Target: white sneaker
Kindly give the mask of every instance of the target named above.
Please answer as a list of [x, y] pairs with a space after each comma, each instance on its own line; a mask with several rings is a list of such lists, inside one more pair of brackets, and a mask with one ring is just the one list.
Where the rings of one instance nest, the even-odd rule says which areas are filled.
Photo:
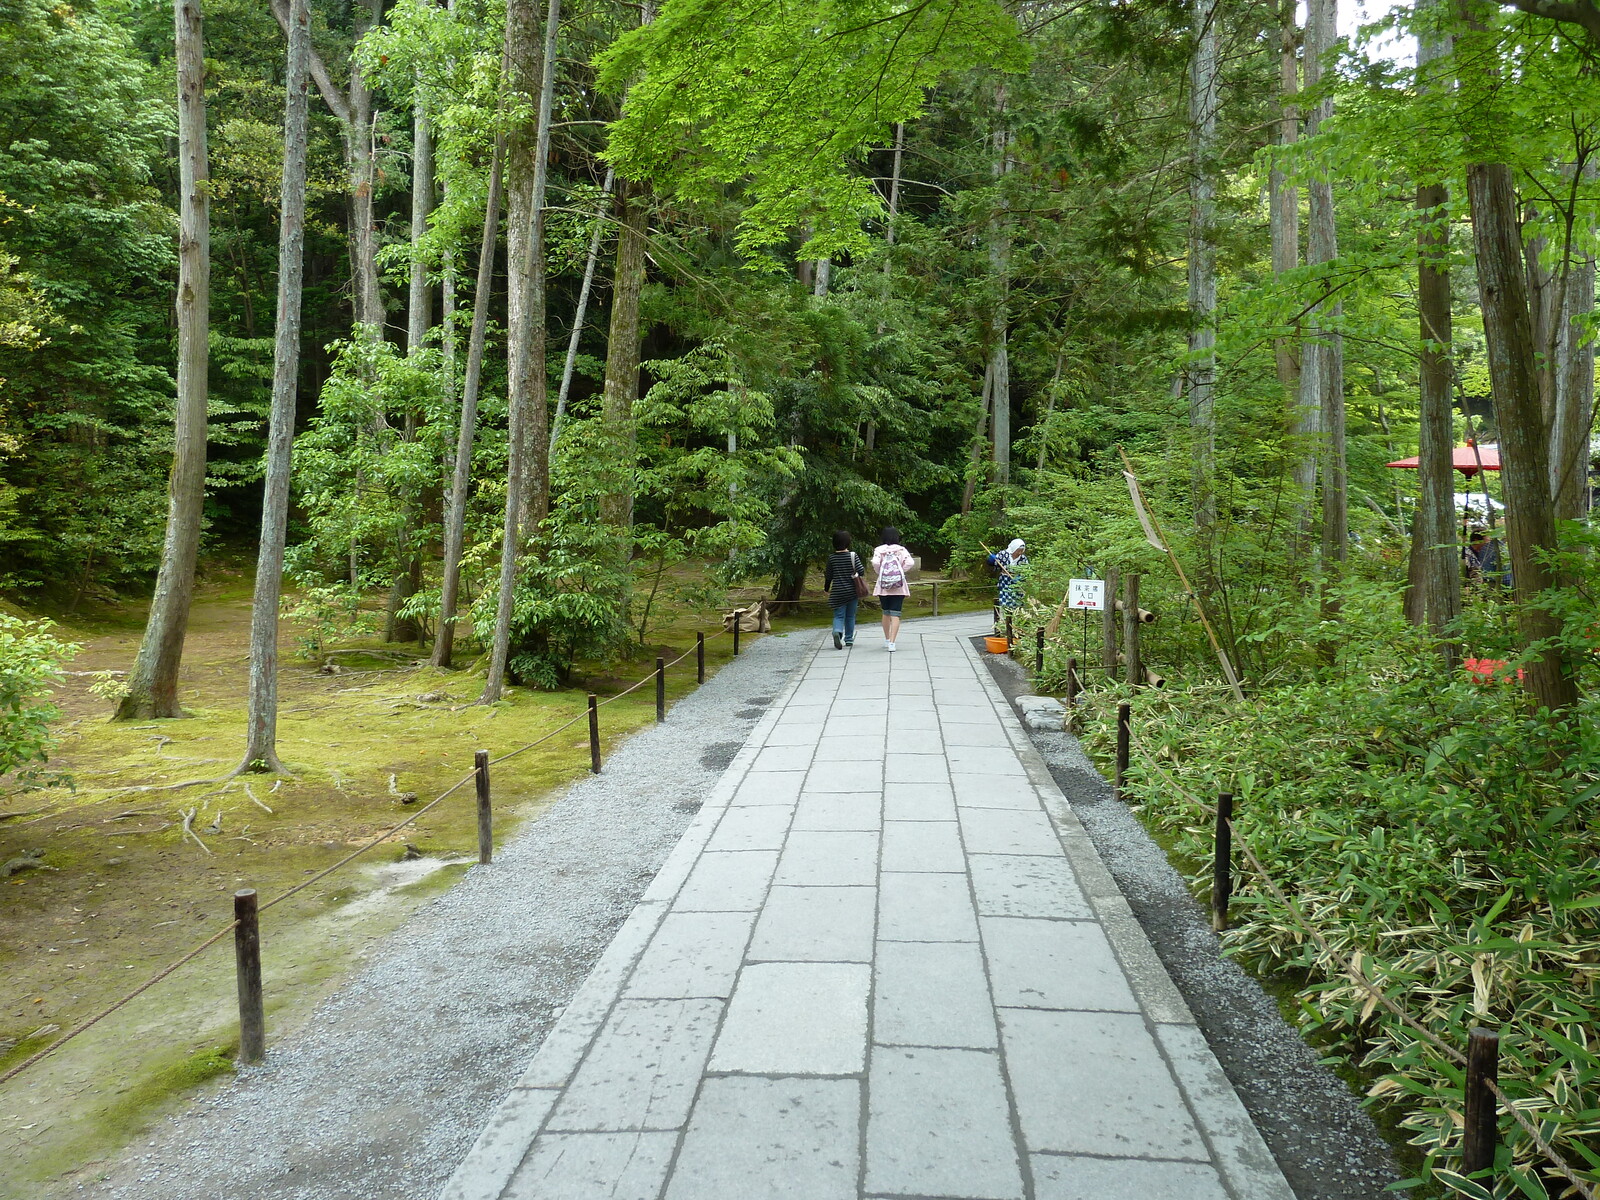
[[896, 644], [892, 641], [887, 641], [884, 646], [888, 652], [894, 652], [896, 649]]

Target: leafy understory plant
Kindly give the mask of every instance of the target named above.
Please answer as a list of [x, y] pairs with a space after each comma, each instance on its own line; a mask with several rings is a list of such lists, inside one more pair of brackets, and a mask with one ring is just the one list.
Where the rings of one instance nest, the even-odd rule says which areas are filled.
[[60, 710], [46, 699], [49, 687], [63, 678], [63, 666], [80, 648], [51, 634], [52, 621], [28, 621], [0, 611], [0, 787], [8, 779], [19, 788], [60, 785], [69, 782], [65, 776], [43, 769], [57, 741], [49, 726]]

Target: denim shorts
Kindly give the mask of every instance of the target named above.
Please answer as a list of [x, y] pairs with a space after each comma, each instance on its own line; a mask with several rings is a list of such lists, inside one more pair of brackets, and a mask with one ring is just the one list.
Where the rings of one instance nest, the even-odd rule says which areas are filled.
[[883, 595], [879, 599], [883, 613], [899, 614], [902, 610], [906, 597], [902, 595]]

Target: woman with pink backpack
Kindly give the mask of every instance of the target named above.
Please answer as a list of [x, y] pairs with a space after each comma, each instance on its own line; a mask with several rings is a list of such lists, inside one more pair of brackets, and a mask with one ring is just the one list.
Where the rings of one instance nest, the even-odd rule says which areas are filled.
[[883, 613], [882, 620], [886, 651], [893, 652], [896, 648], [895, 642], [901, 622], [901, 615], [905, 599], [909, 594], [909, 575], [915, 565], [915, 559], [900, 542], [901, 533], [895, 526], [883, 527], [880, 533], [880, 543], [873, 552], [870, 560], [877, 577], [872, 594], [879, 598]]

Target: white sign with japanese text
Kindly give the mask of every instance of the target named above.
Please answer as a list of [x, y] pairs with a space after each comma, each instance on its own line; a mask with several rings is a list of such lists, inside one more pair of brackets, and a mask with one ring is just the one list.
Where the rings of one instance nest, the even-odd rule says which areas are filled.
[[1104, 609], [1105, 585], [1102, 579], [1071, 579], [1069, 585], [1069, 608], [1076, 610], [1087, 610], [1100, 611]]

